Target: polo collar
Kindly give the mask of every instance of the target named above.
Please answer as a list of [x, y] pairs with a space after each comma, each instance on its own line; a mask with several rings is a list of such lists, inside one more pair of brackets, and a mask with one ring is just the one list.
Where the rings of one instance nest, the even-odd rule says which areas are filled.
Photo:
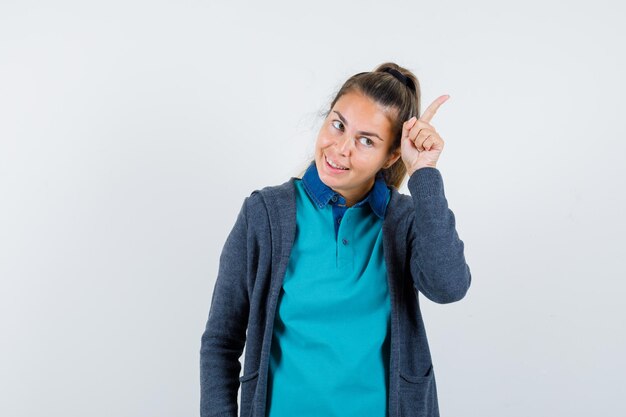
[[[323, 183], [319, 177], [315, 162], [316, 161], [312, 161], [302, 177], [302, 182], [306, 191], [318, 207], [323, 207], [330, 202], [333, 204], [345, 205], [345, 199], [338, 193]], [[353, 206], [361, 206], [367, 203], [371, 206], [373, 212], [382, 219], [384, 218], [389, 195], [390, 192], [385, 181], [381, 170], [376, 175], [376, 177], [374, 185], [366, 197]]]

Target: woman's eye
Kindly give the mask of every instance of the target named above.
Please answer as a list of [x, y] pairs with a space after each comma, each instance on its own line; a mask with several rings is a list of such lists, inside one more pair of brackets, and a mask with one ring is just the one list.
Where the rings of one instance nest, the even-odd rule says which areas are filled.
[[332, 123], [335, 128], [340, 129], [342, 128], [340, 127], [336, 127], [338, 126], [334, 123], [338, 123], [341, 127], [342, 125], [342, 123], [340, 121], [336, 120], [335, 119]]
[[366, 137], [361, 137], [360, 139], [364, 145], [369, 147], [373, 145], [373, 141], [370, 139]]

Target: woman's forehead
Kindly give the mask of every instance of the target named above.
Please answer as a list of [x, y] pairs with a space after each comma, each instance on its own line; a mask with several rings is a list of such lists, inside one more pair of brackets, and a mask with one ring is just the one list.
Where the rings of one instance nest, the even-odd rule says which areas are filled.
[[377, 129], [382, 131], [391, 129], [391, 124], [394, 113], [393, 109], [388, 106], [383, 106], [372, 99], [359, 92], [349, 92], [340, 97], [331, 111], [331, 115], [336, 117], [339, 112], [345, 119], [348, 126], [353, 126], [360, 130], [368, 130]]

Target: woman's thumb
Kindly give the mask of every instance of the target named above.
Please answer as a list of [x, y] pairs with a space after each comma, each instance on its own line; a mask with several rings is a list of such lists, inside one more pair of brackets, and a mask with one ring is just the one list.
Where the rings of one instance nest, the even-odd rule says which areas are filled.
[[403, 140], [407, 138], [410, 130], [414, 125], [417, 120], [417, 119], [414, 115], [413, 117], [403, 123], [402, 136]]
[[417, 120], [418, 119], [414, 116], [402, 124], [402, 135], [401, 142], [404, 142], [409, 136], [409, 132]]

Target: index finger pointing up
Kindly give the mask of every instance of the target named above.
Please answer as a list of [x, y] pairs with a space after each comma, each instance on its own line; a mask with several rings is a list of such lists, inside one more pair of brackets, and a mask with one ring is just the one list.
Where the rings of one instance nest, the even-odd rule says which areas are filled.
[[431, 120], [440, 106], [451, 96], [448, 95], [442, 95], [430, 104], [420, 117], [420, 120], [430, 123]]

